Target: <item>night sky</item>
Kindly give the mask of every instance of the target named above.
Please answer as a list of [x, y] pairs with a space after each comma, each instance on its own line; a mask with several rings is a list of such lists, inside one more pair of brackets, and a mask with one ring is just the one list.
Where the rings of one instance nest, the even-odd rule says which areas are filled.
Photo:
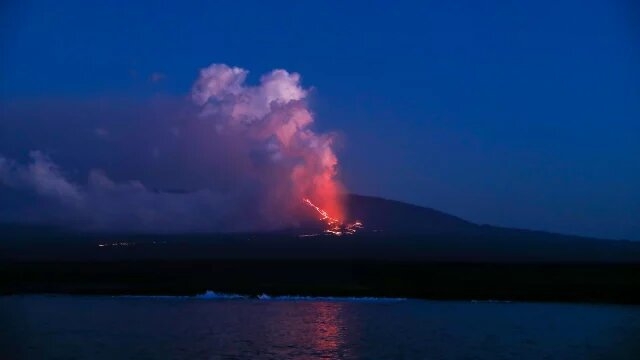
[[316, 116], [316, 130], [337, 132], [341, 178], [351, 192], [400, 200], [439, 209], [474, 222], [601, 237], [640, 239], [640, 7], [632, 0], [610, 1], [531, 1], [515, 3], [506, 1], [319, 1], [315, 2], [239, 1], [181, 1], [164, 4], [141, 1], [8, 1], [0, 4], [0, 98], [4, 115], [0, 119], [0, 154], [23, 160], [30, 149], [44, 151], [66, 168], [83, 168], [82, 163], [96, 163], [118, 178], [117, 164], [102, 164], [99, 145], [94, 153], [70, 138], [101, 137], [95, 119], [61, 119], [65, 111], [47, 113], [37, 122], [14, 114], [11, 105], [24, 103], [167, 102], [187, 96], [199, 70], [215, 62], [249, 69], [248, 82], [256, 83], [260, 75], [279, 68], [301, 74], [303, 86], [312, 88], [310, 106]]

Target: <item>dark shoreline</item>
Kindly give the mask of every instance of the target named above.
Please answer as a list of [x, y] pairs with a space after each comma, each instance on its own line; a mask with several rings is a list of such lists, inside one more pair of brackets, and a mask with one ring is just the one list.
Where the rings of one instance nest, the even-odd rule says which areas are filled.
[[7, 262], [0, 264], [0, 295], [23, 294], [143, 295], [196, 295], [209, 291], [256, 296], [267, 293], [272, 296], [293, 295], [301, 296], [380, 297], [444, 300], [486, 300], [632, 304], [640, 304], [640, 264], [556, 263], [469, 263], [402, 261], [348, 260], [301, 260], [281, 259], [237, 260], [226, 259], [222, 260], [185, 260], [105, 261], [91, 262], [69, 261]]

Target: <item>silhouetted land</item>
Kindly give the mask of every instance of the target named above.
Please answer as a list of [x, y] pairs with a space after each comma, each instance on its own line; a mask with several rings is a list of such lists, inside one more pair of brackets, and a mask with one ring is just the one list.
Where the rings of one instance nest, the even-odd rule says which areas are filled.
[[376, 296], [436, 299], [455, 299], [598, 302], [640, 304], [640, 264], [490, 264], [403, 262], [323, 260], [273, 260], [160, 261], [74, 262], [4, 263], [0, 268], [2, 293], [136, 294], [188, 295], [202, 293], [207, 290], [254, 295], [265, 293], [275, 295], [346, 296]]
[[[169, 236], [103, 236], [62, 240], [21, 241], [10, 246], [4, 241], [0, 266], [0, 293], [146, 294], [195, 294], [210, 290], [253, 295], [266, 294], [345, 296], [381, 296], [438, 299], [517, 300], [626, 303], [640, 304], [640, 262], [633, 262], [640, 244], [633, 242], [611, 244], [593, 243], [590, 251], [571, 251], [570, 245], [543, 243], [542, 249], [517, 246], [494, 247], [497, 239], [468, 239], [449, 236], [424, 238], [416, 237], [326, 237], [304, 238], [281, 235], [236, 235], [177, 237]], [[99, 246], [123, 242], [129, 245]]]
[[5, 294], [28, 293], [117, 294], [198, 294], [207, 290], [246, 294], [349, 296], [377, 296], [440, 299], [598, 302], [640, 304], [640, 241], [605, 240], [474, 224], [438, 211], [392, 201], [352, 195], [348, 200], [350, 213], [365, 221], [366, 229], [355, 236], [299, 236], [317, 232], [317, 226], [269, 233], [149, 235], [139, 234], [78, 232], [60, 228], [28, 225], [0, 225], [0, 292]]

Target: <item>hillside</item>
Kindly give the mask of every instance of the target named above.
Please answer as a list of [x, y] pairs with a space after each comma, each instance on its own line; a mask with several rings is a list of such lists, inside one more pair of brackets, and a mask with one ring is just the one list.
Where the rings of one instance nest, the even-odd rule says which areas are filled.
[[[640, 263], [640, 242], [598, 239], [534, 231], [478, 225], [436, 210], [395, 201], [359, 195], [349, 195], [346, 203], [351, 217], [364, 221], [364, 228], [354, 235], [338, 237], [322, 234], [320, 221], [304, 227], [265, 233], [242, 233], [140, 234], [105, 232], [80, 232], [51, 226], [8, 224], [0, 225], [0, 259], [15, 260], [54, 260], [177, 259], [361, 259], [473, 262], [535, 262], [574, 263], [578, 262], [615, 263]], [[123, 245], [111, 246], [115, 243], [127, 243]]]

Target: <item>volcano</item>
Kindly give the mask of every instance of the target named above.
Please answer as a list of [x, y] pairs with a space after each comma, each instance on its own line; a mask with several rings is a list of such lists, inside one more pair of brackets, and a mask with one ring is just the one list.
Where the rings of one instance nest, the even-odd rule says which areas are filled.
[[[266, 232], [238, 233], [143, 233], [80, 231], [64, 228], [38, 225], [12, 224], [0, 225], [0, 258], [67, 258], [71, 259], [98, 258], [203, 258], [288, 258], [293, 259], [320, 258], [405, 260], [434, 261], [513, 262], [640, 262], [640, 242], [636, 241], [600, 239], [578, 236], [477, 224], [434, 209], [376, 197], [351, 194], [343, 198], [348, 221], [360, 220], [364, 225], [352, 234], [335, 235], [326, 231], [327, 224], [313, 208], [302, 206], [309, 220], [292, 228]], [[135, 246], [124, 249], [95, 252], [98, 244], [113, 243], [135, 243]]]
[[291, 294], [345, 296], [380, 296], [446, 299], [490, 299], [640, 303], [638, 276], [640, 272], [640, 241], [608, 240], [476, 224], [434, 209], [369, 196], [348, 195], [343, 202], [349, 220], [360, 219], [364, 226], [353, 234], [340, 236], [321, 231], [327, 224], [315, 209], [305, 205], [310, 221], [293, 229], [258, 233], [212, 233], [168, 234], [89, 232], [39, 225], [0, 224], [0, 289], [0, 293], [163, 294], [193, 294], [211, 290], [247, 294]]
[[319, 253], [331, 253], [331, 250], [319, 251], [326, 248], [341, 249], [340, 254], [347, 257], [388, 258], [448, 261], [499, 262], [636, 262], [640, 261], [640, 242], [624, 240], [610, 240], [540, 231], [510, 228], [474, 223], [453, 215], [430, 208], [377, 197], [350, 194], [345, 197], [345, 207], [350, 221], [360, 220], [364, 225], [351, 236], [342, 237], [342, 244], [328, 233], [322, 234], [323, 223], [312, 210], [308, 214], [318, 220], [308, 222], [295, 229], [291, 229], [286, 233], [301, 236], [309, 234], [323, 235], [317, 244], [310, 240], [295, 247], [312, 247]]
[[475, 224], [452, 215], [434, 209], [376, 197], [351, 194], [346, 197], [346, 207], [350, 218], [364, 221], [366, 232], [387, 232], [397, 234], [430, 234], [452, 232], [463, 232], [478, 228]]
[[[432, 234], [470, 231], [477, 228], [475, 224], [452, 215], [434, 209], [376, 197], [353, 194], [349, 194], [344, 197], [344, 204], [347, 214], [347, 219], [342, 226], [343, 230], [349, 230], [349, 226], [353, 224], [359, 225], [352, 232], [344, 231], [338, 235], [366, 234], [387, 232], [391, 234]], [[322, 232], [322, 228], [326, 228], [328, 215], [309, 202], [310, 208], [305, 208], [305, 217], [312, 220], [306, 221], [290, 231], [304, 233]], [[328, 235], [336, 235], [334, 231], [324, 231]], [[329, 217], [329, 223], [337, 221]]]

